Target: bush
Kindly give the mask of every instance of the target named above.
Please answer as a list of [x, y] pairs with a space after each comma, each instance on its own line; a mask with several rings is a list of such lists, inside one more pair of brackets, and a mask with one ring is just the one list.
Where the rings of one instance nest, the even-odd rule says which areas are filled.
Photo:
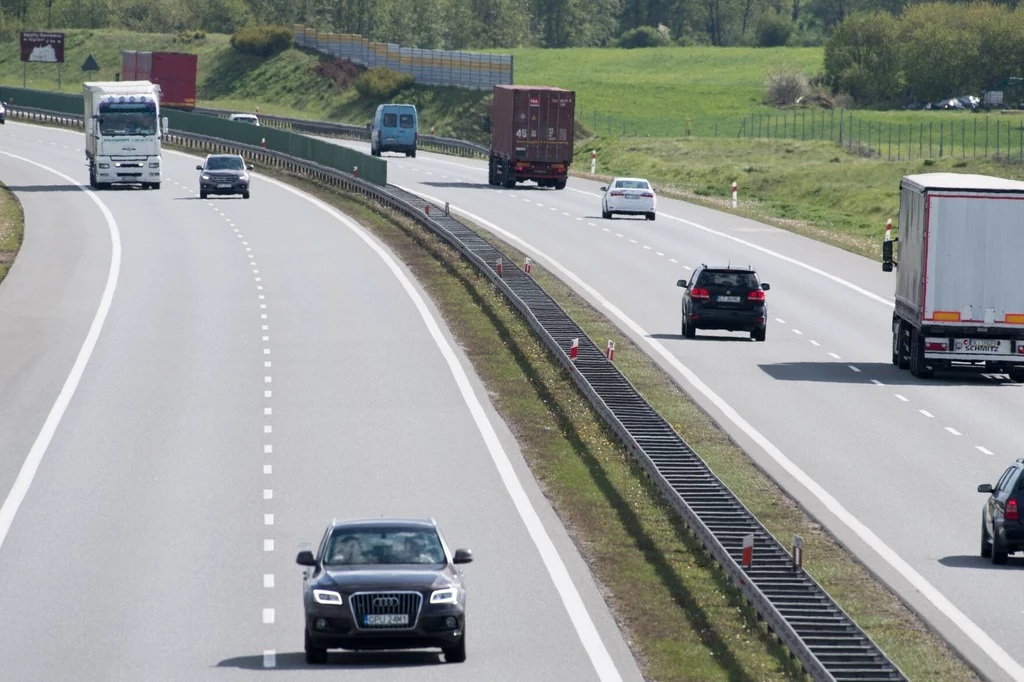
[[269, 26], [252, 26], [239, 29], [232, 37], [230, 43], [233, 48], [243, 53], [263, 57], [268, 57], [292, 47], [294, 40], [293, 30], [283, 26], [271, 25]]
[[201, 41], [205, 40], [207, 36], [205, 32], [201, 30], [184, 30], [175, 35], [171, 42], [189, 43]]
[[810, 89], [809, 79], [804, 73], [796, 71], [789, 71], [778, 73], [769, 73], [766, 78], [766, 88], [765, 103], [779, 105], [791, 105], [799, 98], [809, 93]]
[[896, 18], [884, 11], [852, 14], [838, 26], [824, 46], [824, 66], [825, 74], [834, 91], [846, 92], [863, 102], [879, 104], [893, 102], [899, 97], [904, 89], [899, 29]]
[[665, 34], [654, 27], [648, 26], [642, 26], [637, 28], [631, 29], [623, 33], [618, 40], [618, 46], [627, 49], [655, 47], [661, 47], [669, 44], [669, 40]]
[[355, 64], [348, 59], [339, 57], [331, 61], [322, 61], [317, 64], [314, 69], [315, 73], [319, 76], [332, 79], [340, 89], [345, 89], [359, 76], [365, 71], [365, 68]]
[[360, 95], [376, 99], [384, 99], [411, 85], [414, 79], [411, 75], [398, 73], [385, 67], [374, 67], [355, 78], [352, 84]]
[[766, 11], [758, 19], [755, 30], [756, 38], [756, 44], [760, 47], [777, 47], [786, 45], [794, 31], [793, 22], [786, 16], [774, 11]]

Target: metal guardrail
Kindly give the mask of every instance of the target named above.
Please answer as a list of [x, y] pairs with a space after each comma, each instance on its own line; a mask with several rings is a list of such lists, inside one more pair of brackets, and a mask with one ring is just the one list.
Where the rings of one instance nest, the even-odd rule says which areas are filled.
[[[285, 117], [263, 114], [258, 114], [261, 125], [283, 129], [329, 136], [368, 140], [370, 136], [369, 128], [365, 126]], [[419, 134], [419, 146], [438, 149], [451, 154], [466, 156], [478, 156], [489, 157], [490, 151], [488, 147], [464, 140], [431, 135]], [[218, 109], [195, 107], [192, 113], [225, 118], [235, 112]]]
[[[306, 175], [320, 182], [364, 195], [411, 218], [452, 245], [495, 284], [524, 317], [541, 340], [569, 372], [594, 409], [602, 416], [691, 529], [779, 640], [815, 682], [907, 682], [907, 678], [770, 533], [658, 413], [647, 402], [579, 326], [537, 282], [481, 236], [433, 204], [393, 186], [381, 187], [343, 172], [266, 149], [211, 137], [171, 132], [170, 140], [188, 148], [242, 153], [257, 163]], [[81, 127], [82, 117], [11, 107], [9, 114], [16, 118]], [[743, 564], [743, 538], [754, 536], [751, 564]], [[572, 340], [579, 339], [577, 358], [569, 358]], [[499, 275], [497, 264], [500, 259], [504, 267]]]

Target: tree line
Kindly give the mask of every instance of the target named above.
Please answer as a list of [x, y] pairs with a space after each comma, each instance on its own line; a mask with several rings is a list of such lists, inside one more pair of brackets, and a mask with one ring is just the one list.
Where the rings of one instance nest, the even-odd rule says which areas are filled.
[[[822, 45], [835, 28], [855, 13], [884, 11], [896, 15], [911, 3], [905, 0], [0, 0], [0, 28], [8, 39], [21, 29], [44, 30], [51, 28], [116, 28], [167, 33], [190, 29], [229, 34], [246, 25], [304, 23], [320, 30], [361, 34], [371, 39], [424, 48], [463, 49], [511, 48], [520, 46], [563, 47], [619, 45], [638, 47], [668, 44], [733, 46], [738, 45]], [[1004, 0], [1007, 6], [1015, 6], [1017, 0]]]
[[[861, 105], [888, 106], [935, 102], [941, 99], [980, 94], [988, 89], [1007, 88], [1009, 78], [1024, 77], [1024, 9], [980, 2], [961, 5], [942, 2], [931, 2], [912, 6], [898, 14], [882, 10], [854, 13], [837, 25], [824, 47], [824, 76], [833, 90], [848, 93]], [[1011, 87], [1008, 94], [1014, 104], [1021, 99], [1021, 87]]]

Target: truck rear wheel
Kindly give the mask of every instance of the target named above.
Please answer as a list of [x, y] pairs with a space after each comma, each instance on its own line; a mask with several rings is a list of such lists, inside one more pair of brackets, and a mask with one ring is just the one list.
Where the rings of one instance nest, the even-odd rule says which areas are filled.
[[554, 186], [556, 190], [561, 190], [565, 188], [567, 184], [567, 179], [561, 179], [554, 181]]
[[503, 186], [510, 189], [515, 187], [516, 183], [514, 173], [511, 164], [507, 159], [503, 163]]
[[911, 373], [914, 377], [925, 379], [933, 376], [934, 370], [927, 367], [924, 355], [924, 344], [921, 335], [917, 329], [911, 329], [910, 369]]
[[1008, 372], [1009, 379], [1016, 383], [1024, 383], [1024, 367], [1018, 366], [1016, 367], [1011, 367]]

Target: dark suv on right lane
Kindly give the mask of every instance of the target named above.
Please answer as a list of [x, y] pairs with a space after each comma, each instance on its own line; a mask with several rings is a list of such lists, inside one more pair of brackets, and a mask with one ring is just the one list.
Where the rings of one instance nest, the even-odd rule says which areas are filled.
[[704, 329], [749, 332], [753, 340], [764, 342], [766, 337], [767, 310], [765, 294], [770, 288], [769, 284], [760, 282], [756, 271], [752, 267], [712, 266], [704, 264], [694, 270], [693, 278], [689, 281], [680, 278], [676, 285], [683, 288], [681, 333], [686, 338], [694, 338], [698, 329]]
[[1021, 516], [1024, 505], [1024, 458], [1019, 458], [1001, 476], [995, 486], [984, 484], [978, 486], [978, 493], [991, 493], [983, 510], [981, 529], [981, 557], [990, 558], [994, 564], [1006, 564], [1009, 554], [1019, 551], [1024, 551], [1024, 523]]

